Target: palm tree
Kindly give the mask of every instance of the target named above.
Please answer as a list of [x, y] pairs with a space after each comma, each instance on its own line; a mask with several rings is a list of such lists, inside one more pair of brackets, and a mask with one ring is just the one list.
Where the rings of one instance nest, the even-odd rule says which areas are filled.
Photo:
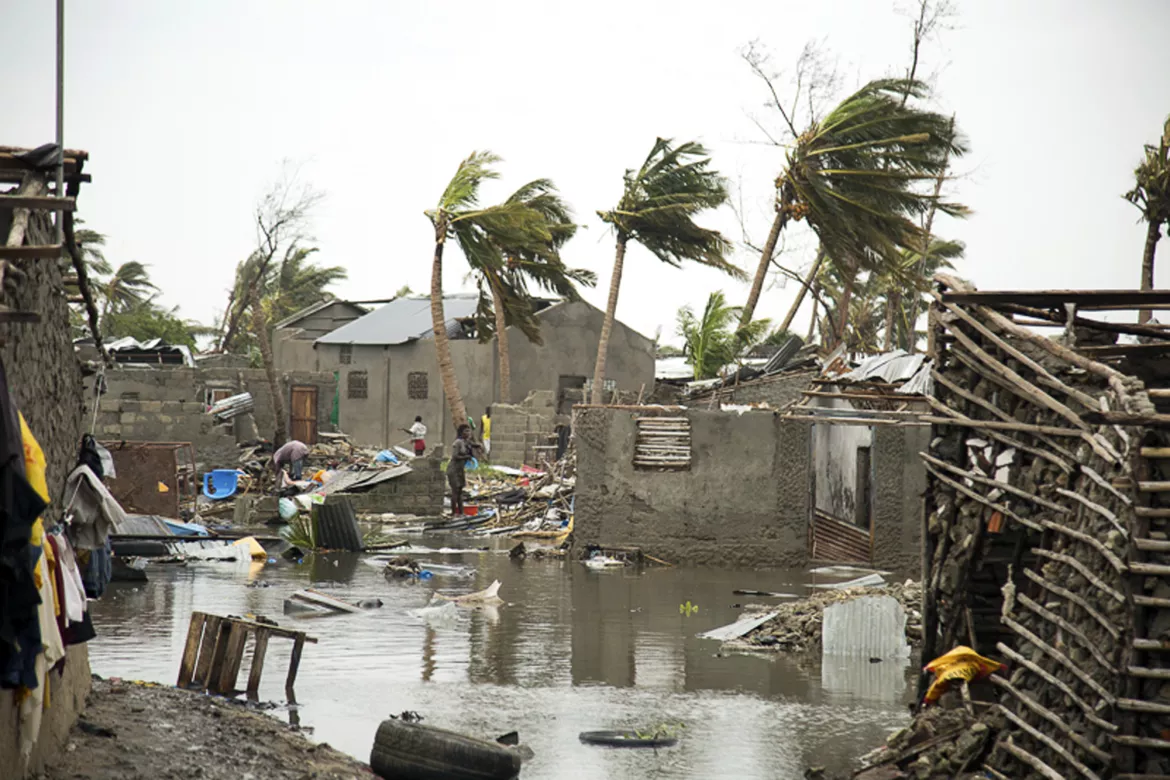
[[99, 295], [103, 300], [102, 320], [104, 329], [105, 318], [113, 311], [122, 311], [147, 301], [158, 289], [151, 281], [145, 265], [137, 261], [129, 261], [122, 264], [107, 278], [97, 280], [96, 287]]
[[740, 313], [741, 307], [729, 305], [722, 290], [710, 293], [701, 317], [697, 317], [689, 306], [680, 307], [677, 315], [678, 333], [684, 340], [684, 354], [694, 369], [695, 380], [712, 378], [718, 375], [720, 369], [736, 360], [743, 346], [749, 347], [762, 340], [768, 334], [769, 320], [755, 320], [748, 325], [749, 333], [733, 327]]
[[[950, 155], [962, 155], [967, 149], [948, 117], [908, 105], [906, 97], [924, 98], [928, 90], [919, 82], [906, 79], [884, 79], [870, 82], [800, 134], [787, 156], [785, 170], [777, 179], [776, 214], [769, 237], [778, 236], [790, 220], [807, 219], [829, 257], [842, 266], [844, 281], [841, 331], [847, 319], [848, 303], [858, 272], [891, 261], [902, 247], [922, 247], [922, 229], [912, 220], [934, 205], [945, 213], [962, 217], [967, 209], [920, 190], [918, 183], [935, 178], [947, 167]], [[771, 258], [771, 248], [765, 245], [741, 319], [749, 323], [757, 305]], [[788, 327], [808, 287], [803, 285], [783, 327]], [[819, 256], [809, 277], [816, 278], [825, 255]]]
[[434, 209], [425, 212], [434, 229], [435, 247], [433, 257], [430, 295], [433, 332], [442, 383], [455, 427], [467, 423], [466, 408], [458, 386], [451, 357], [442, 297], [442, 260], [446, 241], [453, 238], [473, 266], [477, 264], [490, 265], [499, 254], [499, 247], [512, 247], [515, 251], [541, 252], [553, 239], [545, 217], [521, 201], [508, 200], [494, 206], [480, 207], [478, 202], [479, 188], [484, 180], [499, 177], [491, 167], [501, 159], [490, 152], [475, 152], [461, 162]]
[[[915, 328], [923, 297], [929, 293], [934, 273], [951, 267], [951, 261], [962, 256], [965, 247], [961, 242], [934, 239], [926, 255], [904, 248], [897, 261], [859, 276], [849, 301], [844, 300], [846, 266], [827, 262], [815, 283], [826, 308], [825, 318], [820, 321], [823, 338], [826, 342], [842, 342], [852, 352], [873, 353], [895, 349], [914, 351], [921, 334]], [[842, 305], [849, 305], [848, 318], [841, 318]], [[849, 322], [842, 336], [839, 323], [844, 319]]]
[[[1170, 223], [1170, 117], [1164, 125], [1163, 134], [1157, 146], [1145, 145], [1144, 158], [1135, 170], [1135, 187], [1123, 196], [1140, 209], [1143, 218], [1147, 223], [1147, 235], [1144, 247], [1141, 275], [1141, 289], [1148, 290], [1154, 288], [1154, 263], [1156, 247], [1161, 235], [1161, 225]], [[1139, 323], [1149, 322], [1151, 313], [1148, 309], [1139, 312]]]
[[479, 278], [480, 301], [479, 310], [485, 310], [486, 298], [490, 296], [492, 317], [490, 324], [484, 317], [480, 333], [481, 340], [489, 339], [494, 332], [497, 342], [500, 370], [499, 399], [511, 403], [509, 338], [508, 326], [514, 324], [534, 343], [541, 344], [538, 321], [534, 317], [528, 287], [529, 282], [566, 300], [575, 301], [581, 299], [576, 285], [595, 286], [596, 274], [591, 271], [566, 267], [560, 257], [560, 249], [576, 233], [577, 225], [573, 223], [571, 210], [559, 195], [553, 183], [546, 179], [538, 179], [524, 185], [509, 197], [507, 203], [520, 204], [537, 212], [544, 220], [550, 239], [545, 246], [534, 248], [519, 246], [497, 246], [498, 252], [481, 259], [469, 257], [473, 271]]
[[660, 260], [675, 267], [688, 260], [719, 269], [736, 278], [743, 278], [743, 272], [725, 259], [730, 244], [718, 231], [702, 228], [692, 218], [701, 211], [717, 208], [726, 202], [728, 195], [724, 179], [710, 167], [710, 160], [704, 147], [694, 141], [673, 146], [671, 140], [658, 138], [640, 169], [625, 171], [623, 194], [614, 209], [598, 213], [602, 221], [611, 225], [616, 234], [616, 250], [608, 300], [599, 341], [598, 355], [593, 378], [591, 404], [601, 404], [609, 338], [614, 321], [627, 245], [632, 241], [639, 243]]

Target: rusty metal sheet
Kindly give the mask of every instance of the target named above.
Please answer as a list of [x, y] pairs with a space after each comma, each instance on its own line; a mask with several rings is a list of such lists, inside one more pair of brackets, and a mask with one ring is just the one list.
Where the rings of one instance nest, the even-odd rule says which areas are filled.
[[[180, 499], [181, 495], [178, 472], [177, 445], [140, 442], [102, 442], [113, 456], [117, 477], [105, 480], [109, 491], [127, 512], [173, 518], [180, 518]], [[160, 489], [159, 484], [166, 485], [166, 490]]]

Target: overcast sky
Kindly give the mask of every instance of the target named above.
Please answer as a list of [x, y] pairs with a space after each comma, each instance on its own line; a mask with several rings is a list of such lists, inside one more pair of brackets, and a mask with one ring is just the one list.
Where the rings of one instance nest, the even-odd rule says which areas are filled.
[[[751, 116], [771, 123], [762, 86], [739, 57], [743, 45], [756, 38], [772, 50], [777, 67], [794, 62], [806, 40], [819, 39], [837, 58], [846, 91], [874, 77], [902, 72], [908, 63], [910, 21], [893, 0], [726, 2], [367, 2], [67, 0], [65, 145], [90, 151], [93, 183], [82, 189], [78, 210], [89, 226], [109, 235], [107, 258], [147, 262], [166, 305], [179, 305], [183, 316], [209, 321], [222, 311], [234, 267], [254, 246], [252, 210], [287, 158], [303, 163], [300, 175], [328, 194], [313, 218], [320, 262], [347, 267], [350, 278], [335, 293], [355, 299], [390, 297], [402, 284], [428, 291], [433, 233], [422, 211], [433, 206], [460, 159], [480, 148], [503, 156], [502, 179], [485, 189], [485, 202], [504, 196], [529, 178], [550, 177], [558, 184], [585, 227], [564, 251], [569, 264], [596, 270], [600, 285], [585, 296], [603, 308], [613, 259], [613, 237], [593, 215], [619, 198], [623, 169], [639, 165], [657, 136], [701, 140], [733, 184], [750, 238], [761, 243], [770, 219], [771, 181], [782, 167], [782, 151], [766, 145]], [[958, 0], [955, 27], [925, 45], [923, 73], [934, 74], [938, 108], [955, 114], [973, 149], [961, 165], [956, 195], [975, 211], [966, 223], [939, 223], [935, 228], [968, 244], [959, 272], [983, 289], [1137, 287], [1144, 231], [1135, 208], [1122, 200], [1143, 144], [1155, 140], [1170, 108], [1170, 48], [1163, 44], [1170, 14], [1167, 0]], [[54, 4], [45, 0], [0, 0], [0, 144], [36, 146], [54, 138]], [[741, 303], [748, 287], [701, 268], [674, 270], [636, 248], [628, 254], [617, 317], [648, 335], [675, 342], [675, 310], [686, 303], [700, 309], [709, 291], [721, 288]], [[756, 315], [781, 319], [796, 287], [768, 288]], [[788, 238], [785, 264], [807, 268], [814, 246], [798, 229]], [[465, 289], [463, 259], [452, 251], [446, 264], [445, 289]], [[740, 241], [740, 219], [728, 208], [705, 219]], [[1170, 286], [1169, 260], [1159, 268], [1158, 285]], [[741, 248], [736, 261], [753, 269], [757, 259]], [[807, 328], [807, 309], [794, 327]]]

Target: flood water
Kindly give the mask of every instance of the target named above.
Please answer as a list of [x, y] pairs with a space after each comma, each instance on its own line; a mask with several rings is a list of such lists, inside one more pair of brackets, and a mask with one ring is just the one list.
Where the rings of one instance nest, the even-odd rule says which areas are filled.
[[[425, 581], [389, 581], [358, 554], [323, 554], [303, 563], [159, 565], [148, 568], [148, 584], [113, 583], [102, 601], [92, 604], [98, 638], [89, 645], [92, 668], [101, 675], [174, 684], [191, 612], [265, 615], [307, 629], [320, 643], [306, 645], [297, 680], [295, 713], [285, 705], [272, 713], [313, 729], [312, 737], [367, 761], [376, 727], [390, 714], [413, 709], [429, 724], [488, 738], [516, 729], [535, 754], [521, 778], [801, 778], [808, 765], [841, 771], [907, 721], [909, 665], [773, 655], [718, 655], [718, 642], [696, 638], [697, 633], [737, 620], [741, 603], [769, 601], [731, 594], [735, 588], [804, 593], [805, 572], [673, 568], [593, 572], [575, 561], [509, 560], [506, 540], [494, 540], [492, 552], [416, 555], [419, 560], [476, 567], [473, 578], [436, 577]], [[346, 600], [379, 597], [385, 606], [362, 614], [298, 620], [283, 616], [283, 600], [290, 592], [310, 586]], [[665, 750], [607, 749], [580, 744], [579, 731], [653, 727], [682, 722], [679, 746]], [[427, 605], [432, 592], [469, 593], [486, 587], [498, 578], [505, 606], [431, 618], [409, 612]], [[284, 681], [292, 642], [273, 638], [268, 648], [260, 699], [285, 704]], [[413, 544], [433, 549], [485, 545], [485, 541], [421, 536]], [[248, 678], [246, 659], [239, 686]], [[697, 611], [680, 610], [688, 601]]]

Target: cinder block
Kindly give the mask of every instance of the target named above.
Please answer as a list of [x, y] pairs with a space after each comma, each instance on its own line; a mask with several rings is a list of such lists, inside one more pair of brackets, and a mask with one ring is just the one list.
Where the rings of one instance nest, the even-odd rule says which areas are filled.
[[120, 414], [119, 423], [123, 425], [131, 424], [137, 421], [139, 416], [137, 413], [125, 411]]
[[160, 413], [162, 410], [162, 402], [155, 400], [140, 401], [140, 411], [146, 413]]

